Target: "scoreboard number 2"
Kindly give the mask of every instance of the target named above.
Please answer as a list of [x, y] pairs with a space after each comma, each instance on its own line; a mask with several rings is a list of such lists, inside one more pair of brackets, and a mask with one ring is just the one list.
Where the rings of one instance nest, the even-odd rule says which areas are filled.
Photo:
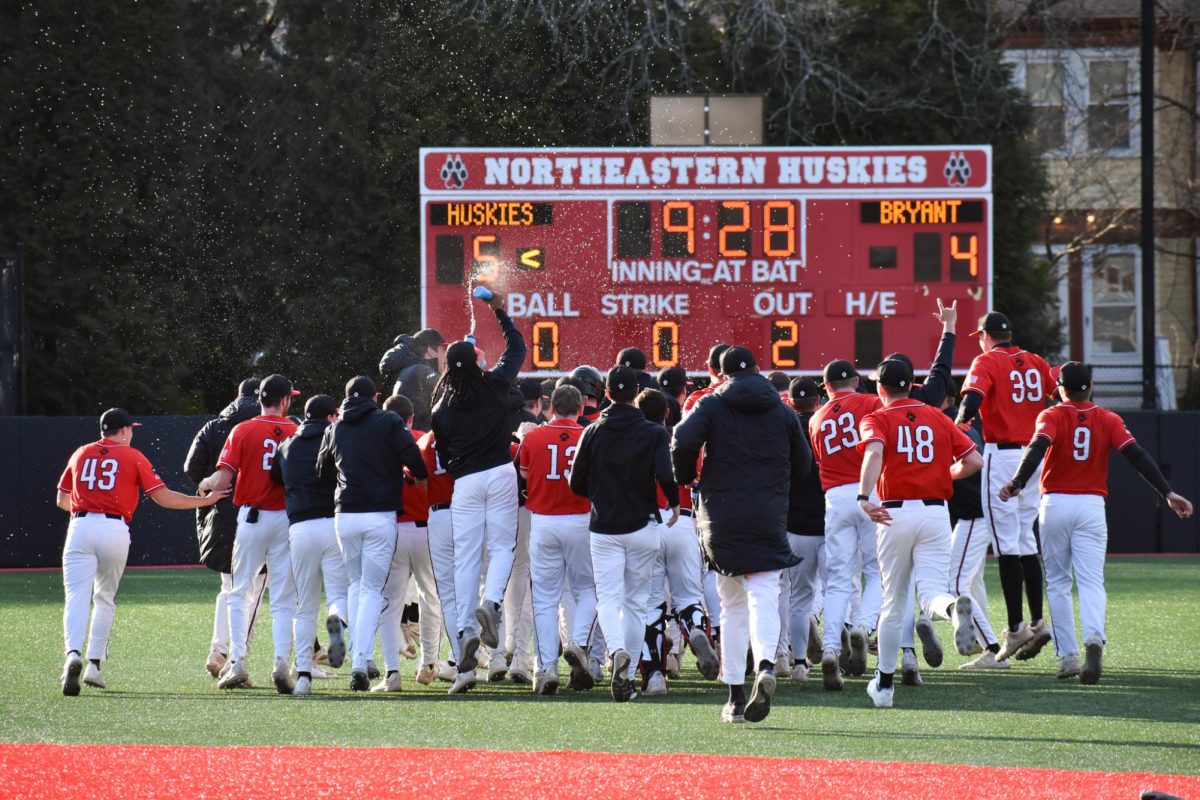
[[798, 366], [799, 360], [798, 332], [799, 328], [798, 323], [792, 320], [776, 320], [772, 322], [771, 335], [771, 355], [773, 365], [777, 368], [793, 368]]

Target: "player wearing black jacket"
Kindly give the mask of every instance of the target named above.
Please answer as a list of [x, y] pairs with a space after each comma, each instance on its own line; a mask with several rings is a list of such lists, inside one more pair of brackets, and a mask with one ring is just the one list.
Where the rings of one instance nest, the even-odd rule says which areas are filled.
[[597, 595], [597, 616], [613, 662], [611, 693], [620, 703], [636, 696], [632, 678], [637, 662], [630, 655], [640, 653], [649, 598], [651, 573], [661, 545], [658, 526], [661, 522], [655, 487], [660, 485], [673, 512], [667, 526], [673, 526], [679, 517], [679, 498], [670, 463], [669, 434], [664, 426], [650, 422], [632, 403], [639, 391], [638, 376], [630, 367], [618, 366], [608, 372], [607, 395], [612, 404], [582, 433], [568, 480], [572, 492], [591, 499], [590, 544]]
[[339, 419], [324, 431], [316, 468], [322, 477], [336, 474], [335, 507], [335, 528], [349, 580], [348, 603], [353, 610], [351, 690], [369, 690], [368, 666], [384, 601], [383, 588], [388, 575], [396, 541], [395, 515], [401, 511], [404, 467], [419, 481], [428, 476], [414, 438], [398, 415], [380, 410], [375, 404], [376, 386], [368, 376], [358, 376], [348, 381]]
[[336, 418], [337, 404], [329, 395], [315, 395], [306, 402], [304, 420], [295, 434], [279, 445], [271, 469], [271, 479], [285, 487], [285, 500], [289, 523], [289, 551], [293, 578], [297, 593], [297, 609], [294, 625], [298, 678], [291, 693], [301, 695], [312, 693], [313, 645], [320, 607], [322, 578], [326, 587], [329, 612], [325, 625], [330, 635], [329, 664], [337, 669], [345, 660], [345, 642], [343, 635], [348, 613], [346, 608], [348, 581], [335, 530], [335, 493], [338, 478], [329, 471], [318, 473], [317, 464], [324, 433]]
[[[491, 370], [484, 372], [478, 365], [474, 343], [458, 340], [446, 350], [446, 369], [434, 389], [432, 426], [439, 462], [456, 479], [451, 507], [454, 549], [456, 619], [445, 622], [458, 633], [460, 645], [459, 673], [449, 693], [457, 694], [474, 686], [479, 641], [495, 649], [499, 644], [501, 606], [514, 561], [517, 521], [517, 475], [512, 463], [509, 417], [513, 399], [514, 384], [526, 353], [525, 341], [504, 310], [498, 293], [485, 302], [494, 312], [507, 344], [504, 352]], [[485, 544], [489, 555], [482, 602], [477, 608], [473, 599], [480, 596], [480, 578]]]

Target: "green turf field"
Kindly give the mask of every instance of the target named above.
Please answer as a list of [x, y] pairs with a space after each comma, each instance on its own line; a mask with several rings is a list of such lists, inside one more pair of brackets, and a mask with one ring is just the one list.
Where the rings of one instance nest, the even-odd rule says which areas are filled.
[[[109, 689], [66, 699], [60, 694], [62, 588], [58, 572], [1, 573], [0, 580], [4, 624], [0, 629], [0, 741], [117, 744], [426, 746], [479, 748], [718, 753], [795, 757], [848, 758], [1200, 774], [1200, 649], [1192, 632], [1200, 598], [1200, 558], [1115, 558], [1109, 562], [1109, 643], [1103, 682], [1093, 688], [1056, 680], [1053, 649], [1004, 673], [972, 674], [955, 669], [963, 659], [950, 653], [940, 670], [924, 669], [924, 687], [898, 687], [894, 710], [874, 710], [864, 691], [866, 678], [848, 679], [844, 693], [825, 692], [818, 681], [803, 685], [781, 682], [772, 716], [761, 725], [732, 726], [718, 722], [724, 689], [701, 680], [688, 656], [683, 679], [672, 683], [670, 696], [615, 705], [604, 690], [542, 699], [511, 683], [481, 686], [466, 696], [448, 697], [445, 683], [423, 688], [411, 680], [415, 662], [404, 661], [405, 693], [385, 696], [351, 695], [347, 689], [348, 668], [337, 681], [316, 681], [312, 698], [280, 697], [270, 685], [270, 639], [264, 623], [256, 635], [250, 674], [262, 688], [221, 693], [202, 668], [210, 636], [216, 576], [206, 570], [135, 570], [125, 574], [106, 672]], [[992, 618], [998, 628], [1002, 607], [993, 564], [989, 563]], [[952, 653], [948, 625], [938, 625]]]

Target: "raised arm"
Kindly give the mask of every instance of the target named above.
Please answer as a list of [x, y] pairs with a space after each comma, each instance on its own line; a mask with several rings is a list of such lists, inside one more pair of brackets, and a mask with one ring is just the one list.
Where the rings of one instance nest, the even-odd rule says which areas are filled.
[[493, 309], [500, 324], [507, 346], [491, 372], [504, 377], [510, 384], [515, 382], [526, 355], [526, 344], [521, 334], [506, 313], [497, 293], [487, 304]]

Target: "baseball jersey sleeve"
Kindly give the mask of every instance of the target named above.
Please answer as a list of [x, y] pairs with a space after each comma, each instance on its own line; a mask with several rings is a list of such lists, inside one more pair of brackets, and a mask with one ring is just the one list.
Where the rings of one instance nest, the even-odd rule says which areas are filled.
[[226, 441], [218, 459], [217, 468], [224, 467], [237, 475], [240, 469], [239, 445], [242, 439], [242, 432], [246, 429], [240, 425], [234, 427]]
[[943, 425], [951, 439], [952, 443], [953, 460], [958, 461], [964, 458], [977, 448], [975, 444], [967, 434], [956, 425], [954, 425], [946, 416], [945, 421], [950, 424]]
[[144, 493], [149, 494], [157, 490], [165, 487], [165, 483], [161, 479], [156, 473], [150, 461], [141, 451], [136, 451], [135, 461], [138, 484], [141, 489]]
[[1050, 443], [1054, 442], [1058, 434], [1058, 426], [1057, 415], [1054, 408], [1044, 410], [1039, 413], [1036, 423], [1034, 438], [1041, 437]]
[[1122, 451], [1129, 446], [1136, 443], [1135, 437], [1129, 432], [1122, 418], [1118, 415], [1107, 411], [1106, 418], [1109, 429], [1110, 441], [1118, 451]]
[[973, 360], [963, 385], [962, 394], [969, 392], [975, 392], [985, 396], [991, 388], [994, 381], [989, 368], [989, 361], [980, 356]]
[[886, 426], [881, 418], [874, 413], [865, 416], [859, 424], [860, 441], [857, 447], [860, 451], [865, 450], [866, 445], [872, 441], [886, 444]]
[[72, 455], [67, 464], [62, 474], [58, 483], [58, 490], [65, 493], [70, 494], [74, 488], [74, 477], [75, 465], [79, 451], [78, 448]]

